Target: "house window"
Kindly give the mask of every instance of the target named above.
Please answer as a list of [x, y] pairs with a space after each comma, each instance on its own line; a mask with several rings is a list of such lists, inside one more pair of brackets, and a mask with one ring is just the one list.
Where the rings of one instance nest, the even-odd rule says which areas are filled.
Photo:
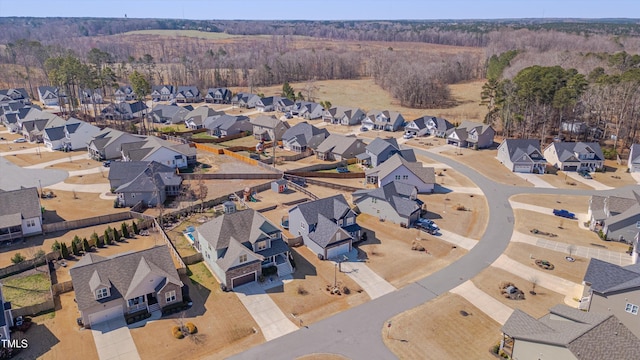
[[372, 203], [377, 203], [377, 199], [375, 198], [371, 198]]
[[626, 303], [625, 311], [628, 313], [635, 315], [639, 314], [638, 313], [638, 309], [639, 309], [638, 305], [635, 305], [630, 303]]
[[352, 225], [354, 222], [354, 218], [352, 217], [350, 217], [346, 219], [346, 224], [348, 225]]
[[140, 304], [144, 303], [145, 296], [140, 296], [132, 299], [130, 299], [128, 301], [128, 306], [131, 307]]
[[263, 250], [267, 248], [267, 242], [265, 241], [261, 241], [257, 243], [257, 250], [259, 251]]
[[96, 291], [96, 299], [99, 300], [105, 298], [109, 296], [108, 293], [108, 289], [106, 288], [101, 288], [97, 290]]
[[166, 292], [165, 295], [166, 303], [170, 303], [176, 301], [176, 291], [174, 290], [172, 291]]
[[305, 223], [303, 222], [301, 222], [300, 227], [301, 229], [305, 229]]
[[401, 176], [399, 175], [395, 175], [395, 180], [400, 180], [401, 178]]
[[408, 175], [403, 175], [402, 178], [404, 180], [408, 180]]
[[245, 254], [243, 254], [239, 256], [239, 262], [242, 263], [247, 262], [247, 255]]

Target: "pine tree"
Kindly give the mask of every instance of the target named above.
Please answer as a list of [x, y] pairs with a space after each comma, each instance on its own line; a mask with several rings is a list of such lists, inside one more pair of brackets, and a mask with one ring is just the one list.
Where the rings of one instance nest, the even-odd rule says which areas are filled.
[[90, 242], [91, 241], [89, 245], [92, 246], [96, 246], [97, 248], [98, 244], [99, 237], [98, 234], [95, 232], [91, 235], [90, 240], [91, 238]]
[[79, 256], [80, 254], [80, 252], [77, 246], [77, 244], [74, 240], [74, 242], [72, 242], [72, 252], [74, 255], [75, 256]]
[[111, 229], [109, 226], [104, 232], [104, 243], [108, 245], [111, 245], [111, 239], [110, 237]]
[[67, 247], [66, 243], [62, 243], [61, 246], [61, 257], [65, 259], [69, 257], [69, 251]]
[[91, 251], [91, 247], [87, 239], [85, 237], [83, 240], [83, 250], [86, 254], [87, 253]]
[[293, 101], [295, 101], [295, 91], [286, 80], [283, 85], [282, 92], [281, 96], [285, 97]]
[[129, 232], [127, 224], [124, 221], [121, 225], [122, 235], [123, 238], [128, 238], [129, 236]]
[[135, 235], [139, 234], [138, 226], [137, 225], [135, 221], [132, 221], [132, 226], [133, 232]]
[[75, 235], [72, 241], [72, 245], [75, 244], [76, 246], [76, 248], [80, 249], [82, 246], [82, 241], [78, 235]]
[[99, 248], [103, 248], [104, 246], [104, 239], [99, 237], [98, 238], [98, 239], [96, 243], [96, 246]]
[[117, 229], [113, 229], [113, 240], [117, 242], [119, 242], [121, 241], [121, 237], [119, 231]]
[[52, 248], [52, 251], [59, 251], [60, 249], [60, 244], [56, 239], [53, 244], [51, 248]]

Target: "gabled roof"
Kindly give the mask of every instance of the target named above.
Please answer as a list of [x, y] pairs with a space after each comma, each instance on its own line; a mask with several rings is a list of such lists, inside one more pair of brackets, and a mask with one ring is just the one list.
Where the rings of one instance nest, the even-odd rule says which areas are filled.
[[166, 140], [164, 140], [154, 136], [149, 136], [138, 141], [125, 143], [121, 145], [121, 150], [123, 154], [132, 161], [141, 161], [146, 159], [150, 155], [154, 153], [162, 147], [186, 156], [192, 156], [196, 155], [196, 149], [189, 146], [181, 146], [184, 144], [176, 144]]
[[391, 137], [385, 139], [377, 137], [366, 146], [366, 151], [372, 154], [378, 155], [385, 151], [387, 148], [391, 147], [392, 149], [399, 150], [399, 146], [396, 139]]
[[[157, 166], [148, 166], [141, 172], [137, 174], [131, 173], [131, 180], [119, 186], [115, 191], [116, 193], [145, 192], [150, 193], [162, 190], [167, 186], [179, 186], [182, 182], [182, 178], [173, 171], [172, 172], [159, 170]], [[125, 181], [129, 179], [128, 177]]]
[[[317, 224], [314, 231], [309, 234], [309, 239], [310, 239], [324, 249], [333, 244], [336, 243], [351, 239], [351, 235], [342, 228], [336, 224], [333, 220], [328, 218], [321, 214], [319, 214]], [[336, 237], [336, 233], [340, 233], [340, 238]]]
[[[314, 147], [316, 146], [329, 136], [329, 132], [325, 128], [320, 129], [306, 122], [300, 122], [292, 127], [285, 131], [282, 137], [282, 141], [287, 141], [289, 142], [294, 140], [298, 142], [301, 146], [307, 146]], [[313, 144], [311, 143], [313, 139]]]
[[408, 123], [408, 126], [414, 127], [420, 130], [421, 130], [427, 127], [426, 124], [426, 120], [432, 117], [427, 116], [423, 116], [423, 117], [418, 118]]
[[177, 93], [176, 97], [177, 96], [188, 97], [196, 97], [200, 95], [199, 89], [195, 86], [178, 86]]
[[333, 221], [343, 218], [348, 213], [351, 211], [350, 207], [343, 195], [339, 194], [334, 196], [300, 204], [290, 209], [289, 212], [290, 213], [297, 209], [300, 211], [307, 224], [309, 225], [318, 223], [319, 216], [321, 215]]
[[594, 258], [590, 258], [590, 262], [584, 277], [584, 281], [591, 284], [591, 289], [595, 292], [605, 295], [609, 293], [622, 291], [640, 288], [640, 268], [633, 266], [623, 267]]
[[589, 143], [585, 142], [554, 142], [548, 147], [554, 147], [559, 161], [563, 162], [570, 161], [579, 161], [574, 154], [589, 153], [593, 152], [595, 155], [594, 160], [604, 160], [603, 154], [599, 144], [594, 142]]
[[200, 106], [190, 111], [184, 118], [187, 121], [192, 121], [196, 123], [202, 124], [202, 121], [207, 118], [212, 116], [219, 115], [224, 115], [224, 112], [217, 111], [207, 106]]
[[333, 118], [340, 119], [344, 117], [351, 119], [355, 114], [359, 112], [365, 114], [359, 108], [355, 108], [342, 106], [336, 106], [329, 109], [328, 112]]
[[506, 147], [510, 158], [512, 162], [522, 161], [523, 156], [531, 159], [527, 159], [530, 160], [534, 159], [532, 155], [539, 157], [534, 160], [540, 161], [544, 161], [540, 147], [540, 141], [535, 139], [505, 139], [499, 147]]
[[173, 85], [153, 85], [151, 89], [151, 94], [156, 94], [156, 92], [159, 96], [161, 94], [163, 89], [167, 89], [169, 92], [169, 94], [174, 94], [175, 90]]
[[284, 127], [288, 129], [289, 127], [288, 123], [283, 122], [273, 116], [262, 115], [250, 120], [252, 125], [264, 127], [262, 128], [274, 129], [277, 127]]
[[34, 187], [8, 191], [0, 191], [0, 228], [18, 225], [22, 223], [15, 224], [18, 215], [22, 219], [32, 218], [41, 216], [41, 211], [38, 190]]
[[266, 239], [271, 234], [278, 232], [280, 230], [261, 214], [253, 209], [246, 210], [220, 216], [196, 228], [197, 233], [210, 244], [213, 249], [218, 250], [223, 250], [229, 247], [232, 237], [241, 243], [254, 244], [257, 240]]
[[51, 141], [56, 141], [65, 138], [65, 130], [64, 132], [65, 127], [63, 126], [60, 126], [56, 127], [48, 128], [44, 130], [46, 138], [47, 138]]
[[206, 129], [218, 129], [227, 130], [231, 128], [235, 125], [243, 122], [249, 124], [250, 120], [248, 117], [242, 115], [238, 116], [229, 115], [225, 114], [226, 115], [216, 116], [210, 121], [204, 121]]
[[131, 86], [127, 85], [123, 86], [120, 86], [116, 91], [116, 93], [120, 93], [122, 94], [129, 95], [133, 94], [133, 90]]
[[224, 98], [228, 97], [231, 93], [231, 91], [227, 88], [209, 88], [207, 91], [207, 95], [205, 96], [212, 98], [216, 96], [214, 95], [219, 95], [223, 98]]
[[145, 137], [143, 136], [138, 136], [134, 135], [110, 128], [105, 128], [94, 136], [90, 143], [91, 144], [92, 142], [97, 150], [101, 150], [103, 149], [121, 137], [125, 137], [125, 142], [134, 142], [139, 141]]
[[353, 154], [353, 157], [364, 152], [367, 145], [361, 140], [354, 137], [337, 134], [330, 134], [323, 142], [318, 145], [316, 151], [321, 153], [325, 153], [329, 152], [343, 156], [351, 156], [352, 154], [346, 154], [346, 151], [350, 149], [355, 144], [356, 148]]
[[468, 132], [470, 132], [473, 130], [477, 131], [479, 135], [484, 134], [487, 130], [492, 129], [491, 125], [476, 122], [468, 121], [464, 121], [456, 128], [459, 129], [464, 129]]
[[413, 192], [417, 192], [417, 190], [414, 186], [396, 181], [388, 183], [381, 187], [370, 190], [361, 190], [357, 191], [353, 194], [356, 204], [363, 199], [368, 198], [375, 198], [389, 203], [394, 208], [396, 212], [402, 216], [407, 217], [421, 209], [421, 205], [417, 201], [409, 199]]
[[435, 184], [435, 172], [433, 167], [423, 167], [421, 162], [410, 162], [405, 159], [399, 154], [395, 154], [383, 163], [372, 169], [366, 170], [366, 175], [376, 175], [381, 179], [386, 177], [398, 168], [402, 166], [406, 167], [412, 173], [426, 184]]

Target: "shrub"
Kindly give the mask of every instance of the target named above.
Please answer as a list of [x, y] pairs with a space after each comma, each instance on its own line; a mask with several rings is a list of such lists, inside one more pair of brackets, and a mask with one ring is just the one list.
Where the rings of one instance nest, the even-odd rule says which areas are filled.
[[98, 242], [99, 238], [98, 234], [95, 232], [94, 231], [90, 237], [90, 245], [93, 246], [98, 246]]
[[121, 237], [119, 231], [117, 229], [113, 229], [113, 240], [117, 241], [115, 242], [119, 242], [121, 241]]
[[305, 296], [303, 295], [308, 295], [308, 292], [303, 286], [299, 285], [297, 289], [297, 293], [300, 295]]
[[79, 251], [77, 244], [76, 246], [76, 242], [72, 242], [72, 252], [74, 255], [75, 256], [79, 256], [80, 254], [80, 249]]
[[101, 238], [99, 237], [97, 241], [96, 246], [99, 248], [103, 248], [104, 246], [104, 242], [103, 238]]
[[491, 352], [494, 354], [498, 354], [500, 350], [500, 346], [499, 344], [495, 344], [491, 349]]
[[69, 251], [67, 247], [66, 243], [62, 243], [61, 246], [61, 250], [60, 248], [62, 258], [66, 259], [67, 258], [69, 257]]
[[20, 253], [18, 252], [14, 254], [14, 255], [11, 259], [11, 260], [13, 264], [17, 264], [22, 262], [26, 260], [24, 256]]
[[172, 330], [173, 336], [178, 339], [180, 339], [184, 338], [184, 335], [182, 331], [179, 326], [174, 326]]
[[135, 235], [139, 234], [138, 226], [137, 225], [135, 221], [132, 221], [132, 228], [133, 232]]
[[185, 325], [185, 327], [189, 334], [195, 334], [197, 332], [197, 328], [193, 323], [189, 322], [188, 321]]
[[602, 152], [606, 160], [615, 160], [617, 157], [617, 152], [615, 148], [606, 148], [602, 149]]
[[110, 234], [111, 232], [111, 228], [109, 226], [104, 232], [103, 236], [105, 245], [106, 244], [109, 245], [111, 244]]
[[51, 248], [53, 252], [61, 250], [60, 249], [60, 244], [56, 239], [53, 244]]
[[349, 295], [350, 293], [350, 289], [346, 286], [344, 286], [342, 290], [342, 291], [345, 295]]
[[83, 246], [83, 251], [86, 253], [90, 252], [91, 248], [91, 247], [87, 239], [85, 237], [83, 240], [82, 248]]
[[123, 222], [121, 225], [122, 236], [125, 238], [128, 238], [129, 236], [129, 232], [127, 224]]

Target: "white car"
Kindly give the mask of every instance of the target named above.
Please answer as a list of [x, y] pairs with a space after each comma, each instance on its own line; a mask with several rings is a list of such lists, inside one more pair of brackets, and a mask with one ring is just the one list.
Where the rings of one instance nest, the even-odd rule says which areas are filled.
[[404, 139], [410, 139], [414, 137], [414, 134], [410, 133], [405, 133], [403, 136]]
[[18, 138], [12, 141], [15, 143], [24, 143], [28, 141], [24, 138]]

